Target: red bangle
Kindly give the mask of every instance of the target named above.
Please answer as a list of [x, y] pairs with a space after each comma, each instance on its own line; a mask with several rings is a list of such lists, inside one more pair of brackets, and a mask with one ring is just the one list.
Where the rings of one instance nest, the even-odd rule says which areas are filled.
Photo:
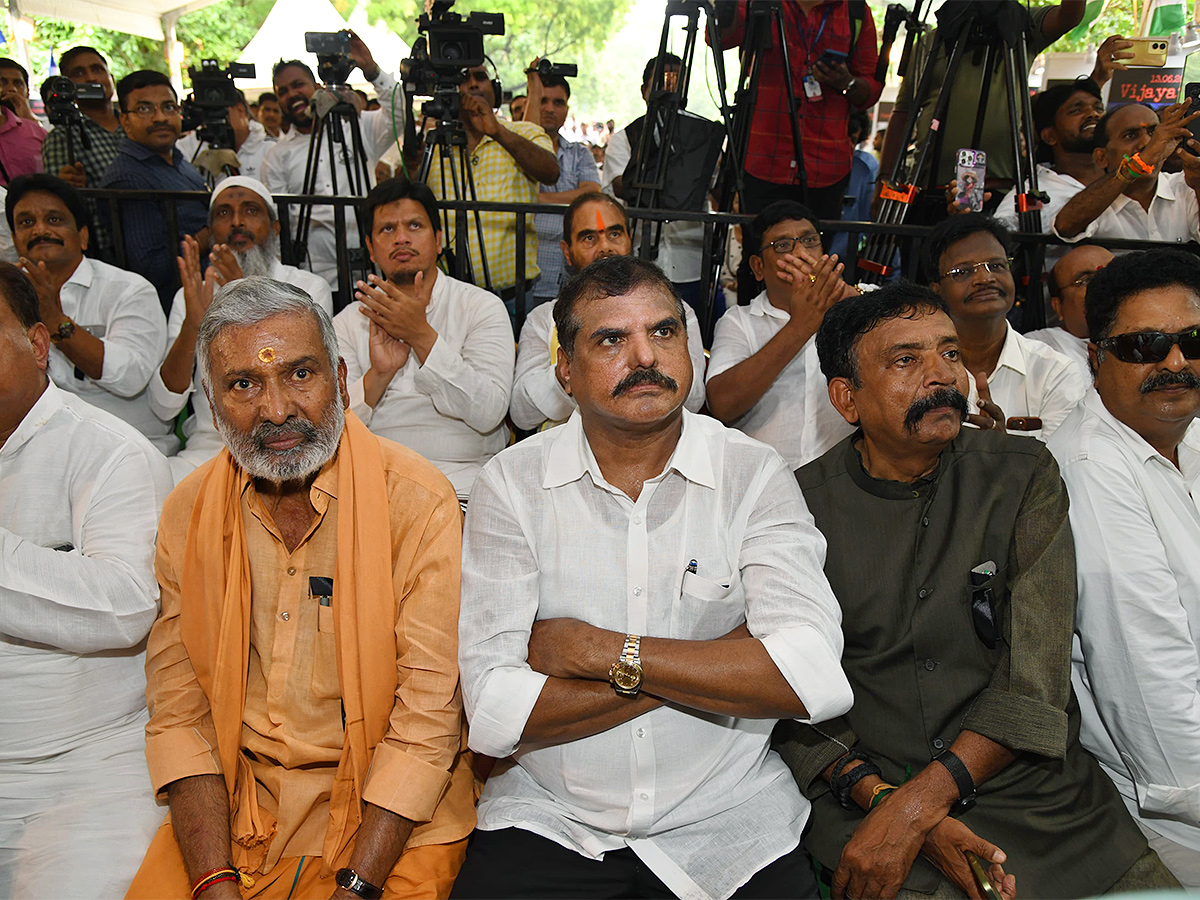
[[215, 869], [199, 877], [193, 885], [191, 893], [192, 900], [196, 900], [201, 894], [214, 884], [226, 881], [233, 881], [240, 882], [240, 876], [236, 869], [227, 866]]

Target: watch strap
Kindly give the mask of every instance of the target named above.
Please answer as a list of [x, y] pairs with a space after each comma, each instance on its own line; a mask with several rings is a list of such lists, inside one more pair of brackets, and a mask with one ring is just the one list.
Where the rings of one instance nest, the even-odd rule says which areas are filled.
[[955, 782], [959, 792], [959, 804], [973, 802], [976, 791], [976, 786], [970, 772], [960, 758], [949, 749], [936, 756], [935, 760], [943, 765], [951, 775]]
[[341, 887], [367, 900], [380, 900], [383, 894], [382, 888], [368, 882], [352, 869], [348, 868], [342, 868], [337, 871], [335, 878], [336, 883]]
[[621, 657], [622, 661], [631, 664], [640, 665], [640, 635], [627, 634]]

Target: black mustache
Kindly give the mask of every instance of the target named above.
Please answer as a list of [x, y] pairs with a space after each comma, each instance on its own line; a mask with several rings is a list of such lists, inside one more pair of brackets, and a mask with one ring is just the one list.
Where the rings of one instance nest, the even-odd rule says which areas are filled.
[[620, 382], [612, 391], [612, 397], [616, 398], [634, 387], [649, 384], [657, 385], [673, 392], [678, 391], [678, 384], [675, 380], [656, 369], [646, 368], [633, 371]]
[[1200, 378], [1190, 370], [1184, 370], [1178, 373], [1166, 372], [1152, 374], [1140, 386], [1139, 391], [1143, 395], [1162, 387], [1179, 385], [1188, 388], [1200, 388]]
[[911, 433], [915, 432], [917, 425], [923, 416], [934, 409], [948, 406], [958, 411], [965, 421], [968, 411], [968, 404], [967, 399], [961, 392], [954, 388], [947, 387], [938, 389], [912, 403], [906, 415], [904, 423], [905, 429]]
[[42, 243], [49, 243], [56, 244], [60, 246], [64, 245], [62, 240], [49, 236], [40, 236], [31, 239], [27, 245], [27, 249], [30, 249]]
[[292, 417], [280, 426], [267, 421], [257, 426], [252, 433], [252, 439], [257, 450], [265, 452], [267, 442], [285, 434], [301, 434], [307, 443], [315, 441], [321, 436], [318, 429], [310, 420]]

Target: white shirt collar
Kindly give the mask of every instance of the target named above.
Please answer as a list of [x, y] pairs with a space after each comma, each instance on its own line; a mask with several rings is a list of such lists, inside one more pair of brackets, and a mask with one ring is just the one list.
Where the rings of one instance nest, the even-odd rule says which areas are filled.
[[786, 320], [790, 320], [790, 314], [772, 305], [768, 298], [765, 289], [751, 301], [748, 308], [751, 315], [765, 316], [778, 319]]
[[74, 284], [79, 285], [86, 290], [92, 286], [94, 275], [94, 269], [89, 258], [84, 255], [81, 259], [75, 270], [67, 280], [65, 284]]
[[[578, 480], [585, 474], [590, 474], [594, 483], [616, 491], [604, 478], [586, 439], [579, 410], [576, 409], [564, 425], [549, 432], [551, 444], [542, 483], [544, 489], [559, 487]], [[664, 474], [673, 469], [686, 479], [711, 489], [716, 489], [716, 481], [709, 452], [703, 434], [692, 413], [684, 409], [681, 434], [674, 450], [664, 469]]]
[[1012, 369], [1024, 377], [1027, 373], [1027, 363], [1025, 343], [1025, 338], [1013, 329], [1010, 323], [1006, 322], [1006, 335], [997, 364], [996, 369], [1005, 368]]
[[35, 435], [39, 429], [49, 421], [58, 410], [62, 408], [64, 403], [62, 391], [47, 379], [46, 389], [25, 415], [17, 427], [0, 449], [0, 456], [9, 456], [17, 451]]
[[[1156, 460], [1174, 469], [1175, 465], [1164, 457], [1138, 433], [1111, 413], [1105, 405], [1097, 390], [1093, 386], [1084, 397], [1082, 402], [1088, 411], [1107, 423], [1110, 428], [1135, 456], [1143, 463]], [[1200, 456], [1200, 420], [1193, 420], [1189, 425], [1180, 444], [1180, 451], [1187, 450], [1193, 467], [1196, 463], [1195, 458]], [[1195, 474], [1190, 471], [1183, 474], [1190, 479]], [[1181, 467], [1184, 463], [1182, 451], [1180, 457]]]
[[[1166, 201], [1175, 201], [1177, 198], [1174, 191], [1172, 181], [1169, 177], [1172, 173], [1160, 173], [1156, 181], [1155, 194], [1155, 199], [1160, 199]], [[1113, 202], [1111, 209], [1115, 212], [1121, 212], [1129, 203], [1137, 203], [1137, 201], [1122, 192]]]

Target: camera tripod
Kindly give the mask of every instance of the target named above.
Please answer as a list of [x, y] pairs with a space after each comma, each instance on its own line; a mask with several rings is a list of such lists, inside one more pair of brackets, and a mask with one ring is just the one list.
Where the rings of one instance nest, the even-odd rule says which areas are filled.
[[[426, 132], [417, 181], [427, 184], [436, 150], [439, 165], [440, 197], [457, 201], [466, 200], [474, 204], [477, 200], [474, 178], [467, 148], [467, 136], [462, 124], [457, 118], [456, 108], [439, 117], [433, 131]], [[442, 207], [443, 234], [454, 234], [453, 263], [454, 277], [478, 284], [491, 292], [492, 286], [479, 209], [470, 210], [478, 243], [483, 282], [476, 281], [469, 245], [468, 210], [461, 208], [454, 210], [453, 229], [451, 225], [450, 210]], [[458, 90], [455, 86], [451, 100], [458, 100]], [[447, 171], [450, 177], [449, 192], [447, 188]]]
[[[979, 149], [992, 79], [999, 58], [1002, 65], [1009, 121], [1014, 124], [1011, 134], [1013, 157], [1015, 161], [1019, 231], [1037, 233], [1041, 231], [1040, 206], [1048, 198], [1039, 191], [1031, 144], [1033, 137], [1031, 104], [1026, 86], [1029, 69], [1024, 38], [1032, 23], [1022, 6], [1014, 0], [979, 0], [970, 4], [947, 4], [937, 11], [938, 28], [914, 95], [899, 154], [889, 176], [881, 184], [882, 205], [876, 221], [890, 225], [903, 224], [922, 189], [936, 192], [937, 162], [941, 156], [945, 125], [951, 99], [951, 90], [967, 50], [982, 54], [984, 69], [970, 146]], [[867, 283], [880, 283], [895, 270], [892, 264], [900, 244], [899, 236], [877, 233], [868, 239], [857, 261]], [[1027, 277], [1026, 325], [1036, 328], [1044, 317], [1041, 300], [1040, 277], [1045, 249], [1039, 244], [1025, 244], [1021, 252]], [[933, 87], [935, 66], [944, 53], [948, 61], [928, 132], [920, 138], [913, 158], [904, 152], [916, 137], [918, 120]], [[1022, 133], [1029, 138], [1022, 147]]]
[[[718, 28], [709, 3], [692, 0], [668, 0], [653, 72], [645, 117], [627, 127], [631, 146], [631, 178], [623, 186], [623, 195], [633, 208], [662, 208], [699, 211], [703, 210], [708, 186], [719, 159], [723, 135], [734, 133], [734, 113], [726, 101], [726, 81]], [[706, 9], [706, 32], [712, 49], [722, 123], [716, 123], [686, 112], [687, 94], [696, 49], [700, 10]], [[706, 308], [697, 311], [706, 338], [710, 337], [714, 323], [716, 280], [713, 275], [723, 254], [728, 225], [719, 223], [705, 229], [702, 272]], [[667, 89], [664, 61], [673, 18], [686, 17], [684, 49], [680, 53], [679, 73], [672, 88]], [[656, 259], [664, 222], [634, 220], [634, 235], [640, 258]], [[741, 185], [741, 154], [732, 145], [725, 151], [739, 190]]]
[[[371, 187], [370, 170], [362, 139], [356, 106], [335, 93], [345, 85], [328, 84], [326, 90], [316, 93], [312, 103], [315, 123], [311, 134], [301, 194], [308, 196], [316, 194], [323, 152], [328, 153], [331, 196], [364, 196]], [[336, 245], [339, 294], [345, 304], [353, 297], [352, 286], [355, 281], [366, 276], [368, 266], [360, 209], [354, 207], [354, 220], [358, 238], [357, 246], [351, 248], [347, 239], [337, 239]], [[306, 258], [314, 206], [313, 201], [300, 205], [297, 215], [296, 235], [293, 245], [297, 263], [303, 263]], [[347, 235], [345, 206], [335, 204], [333, 209], [335, 234], [341, 238]], [[344, 186], [339, 183], [339, 164], [347, 180]]]

